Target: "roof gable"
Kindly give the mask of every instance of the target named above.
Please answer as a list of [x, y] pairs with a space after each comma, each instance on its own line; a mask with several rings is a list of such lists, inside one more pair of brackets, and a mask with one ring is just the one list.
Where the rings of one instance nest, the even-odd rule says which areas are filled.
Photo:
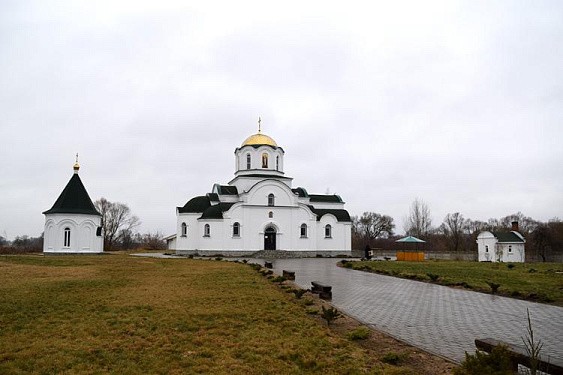
[[66, 213], [83, 214], [97, 215], [102, 216], [97, 210], [92, 202], [78, 174], [74, 174], [69, 181], [54, 204], [51, 209], [47, 210], [42, 214]]

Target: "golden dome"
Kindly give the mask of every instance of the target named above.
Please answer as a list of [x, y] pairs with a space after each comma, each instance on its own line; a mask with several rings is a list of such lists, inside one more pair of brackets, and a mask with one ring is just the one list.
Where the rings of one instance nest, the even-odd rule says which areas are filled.
[[242, 147], [250, 145], [268, 145], [274, 147], [278, 147], [276, 142], [270, 137], [260, 132], [250, 136], [243, 142], [241, 147]]

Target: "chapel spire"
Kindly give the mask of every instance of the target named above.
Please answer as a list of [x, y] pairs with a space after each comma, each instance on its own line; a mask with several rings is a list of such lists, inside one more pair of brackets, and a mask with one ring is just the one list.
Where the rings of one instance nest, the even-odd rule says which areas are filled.
[[79, 174], [78, 173], [80, 166], [78, 162], [78, 152], [76, 155], [76, 160], [74, 166], [73, 164], [73, 169], [75, 174]]

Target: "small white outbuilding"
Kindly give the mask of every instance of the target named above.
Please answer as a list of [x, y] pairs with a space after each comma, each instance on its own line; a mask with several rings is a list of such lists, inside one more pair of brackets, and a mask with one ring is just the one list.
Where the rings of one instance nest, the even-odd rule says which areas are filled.
[[508, 232], [496, 232], [484, 231], [480, 233], [477, 238], [478, 250], [478, 261], [483, 262], [525, 262], [525, 240], [518, 230], [518, 222], [512, 222], [512, 231]]
[[43, 213], [45, 217], [44, 240], [43, 253], [103, 253], [103, 238], [101, 224], [102, 215], [96, 210], [78, 174], [79, 168], [78, 160], [73, 166], [74, 174], [52, 207]]

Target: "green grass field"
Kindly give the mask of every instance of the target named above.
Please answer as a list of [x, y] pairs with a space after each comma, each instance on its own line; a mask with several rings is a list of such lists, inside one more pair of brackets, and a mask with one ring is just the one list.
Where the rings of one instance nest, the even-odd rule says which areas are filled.
[[364, 351], [350, 341], [333, 334], [330, 330], [308, 315], [303, 305], [297, 304], [293, 295], [285, 292], [246, 265], [227, 262], [200, 260], [149, 259], [120, 255], [98, 256], [0, 256], [0, 374], [34, 373], [112, 373], [119, 374], [188, 373], [231, 374], [364, 373], [368, 371]]
[[[345, 266], [359, 270], [367, 271], [406, 278], [465, 288], [476, 291], [491, 292], [491, 288], [486, 282], [500, 284], [498, 294], [540, 302], [563, 306], [563, 264], [559, 263], [495, 263], [451, 261], [402, 262], [382, 261], [369, 261], [367, 262], [348, 262]], [[431, 281], [437, 276], [437, 280]]]

